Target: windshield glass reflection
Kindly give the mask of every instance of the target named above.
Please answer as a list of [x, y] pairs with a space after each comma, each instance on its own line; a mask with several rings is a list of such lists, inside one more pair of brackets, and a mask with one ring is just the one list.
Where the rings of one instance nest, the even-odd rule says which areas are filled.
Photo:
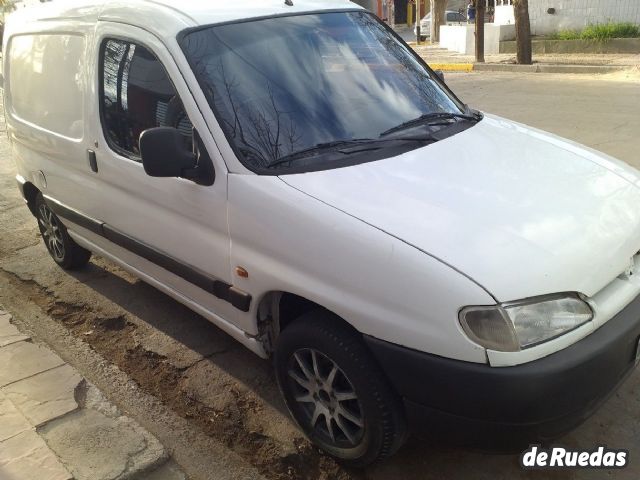
[[[282, 17], [209, 27], [191, 32], [182, 38], [181, 45], [225, 133], [245, 164], [253, 170], [263, 169], [283, 158], [320, 144], [353, 139], [377, 139], [384, 131], [426, 114], [437, 112], [462, 113], [461, 105], [441, 88], [409, 50], [399, 41], [371, 14], [363, 12], [342, 12]], [[318, 156], [318, 162], [329, 161]]]

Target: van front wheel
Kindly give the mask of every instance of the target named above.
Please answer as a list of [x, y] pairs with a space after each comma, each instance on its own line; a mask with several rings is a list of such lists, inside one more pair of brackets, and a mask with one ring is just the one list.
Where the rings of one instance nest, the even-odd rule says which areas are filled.
[[73, 241], [61, 221], [46, 203], [41, 193], [38, 193], [35, 204], [36, 206], [36, 216], [40, 232], [46, 247], [54, 261], [64, 269], [70, 270], [79, 268], [87, 264], [91, 256], [91, 252], [81, 247]]
[[307, 437], [315, 444], [342, 463], [355, 467], [363, 467], [392, 454], [404, 443], [407, 428], [401, 401], [389, 385], [383, 373], [362, 342], [361, 335], [335, 316], [319, 309], [302, 316], [283, 331], [278, 339], [275, 358], [276, 371], [279, 385], [290, 412]]

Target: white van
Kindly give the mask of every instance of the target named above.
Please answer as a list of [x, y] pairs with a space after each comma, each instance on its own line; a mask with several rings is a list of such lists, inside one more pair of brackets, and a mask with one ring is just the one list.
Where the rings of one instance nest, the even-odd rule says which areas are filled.
[[640, 173], [625, 164], [560, 138], [472, 109], [462, 103], [413, 51], [375, 16], [344, 0], [248, 0], [225, 2], [149, 0], [71, 3], [59, 0], [11, 16], [4, 38], [4, 74], [6, 119], [21, 190], [54, 260], [65, 269], [82, 267], [93, 252], [116, 263], [201, 314], [263, 358], [273, 357], [280, 387], [291, 414], [307, 436], [328, 453], [352, 465], [365, 465], [398, 450], [409, 429], [436, 434], [453, 431], [484, 444], [503, 437], [506, 445], [551, 438], [577, 425], [622, 381], [638, 361], [640, 326], [640, 277], [637, 273], [640, 245]]
[[[462, 25], [467, 23], [467, 17], [463, 14], [457, 11], [448, 10], [445, 13], [445, 25]], [[431, 21], [432, 12], [429, 12], [422, 18], [420, 22], [421, 40], [424, 41], [425, 39], [430, 37]], [[417, 24], [414, 28], [414, 35], [418, 36], [417, 35]]]

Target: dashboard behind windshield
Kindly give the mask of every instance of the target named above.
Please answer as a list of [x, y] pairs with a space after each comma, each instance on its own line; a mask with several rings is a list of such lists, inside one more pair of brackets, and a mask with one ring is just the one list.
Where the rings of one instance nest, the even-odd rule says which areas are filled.
[[[295, 154], [327, 143], [360, 139], [378, 139], [382, 133], [396, 126], [431, 113], [463, 113], [463, 105], [440, 86], [414, 54], [374, 16], [368, 12], [350, 11], [283, 16], [238, 23], [215, 25], [188, 31], [180, 36], [180, 44], [215, 114], [232, 146], [245, 166], [255, 172], [274, 174], [270, 167], [277, 165], [278, 174], [297, 167], [294, 160], [288, 162], [281, 159], [296, 158]], [[335, 157], [318, 156], [304, 157], [305, 170], [331, 169]]]

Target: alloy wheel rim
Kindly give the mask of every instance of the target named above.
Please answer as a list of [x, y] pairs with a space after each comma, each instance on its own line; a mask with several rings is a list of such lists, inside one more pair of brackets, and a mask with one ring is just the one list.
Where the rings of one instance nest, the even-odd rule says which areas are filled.
[[54, 214], [49, 207], [43, 204], [39, 209], [39, 216], [38, 220], [41, 233], [47, 247], [50, 252], [56, 259], [61, 260], [64, 258], [65, 250], [60, 224]]
[[294, 394], [295, 406], [306, 421], [306, 426], [313, 434], [317, 435], [326, 442], [341, 448], [353, 448], [360, 443], [364, 435], [365, 424], [361, 406], [353, 385], [346, 375], [335, 362], [322, 353], [310, 348], [296, 350], [290, 359], [287, 374]]

